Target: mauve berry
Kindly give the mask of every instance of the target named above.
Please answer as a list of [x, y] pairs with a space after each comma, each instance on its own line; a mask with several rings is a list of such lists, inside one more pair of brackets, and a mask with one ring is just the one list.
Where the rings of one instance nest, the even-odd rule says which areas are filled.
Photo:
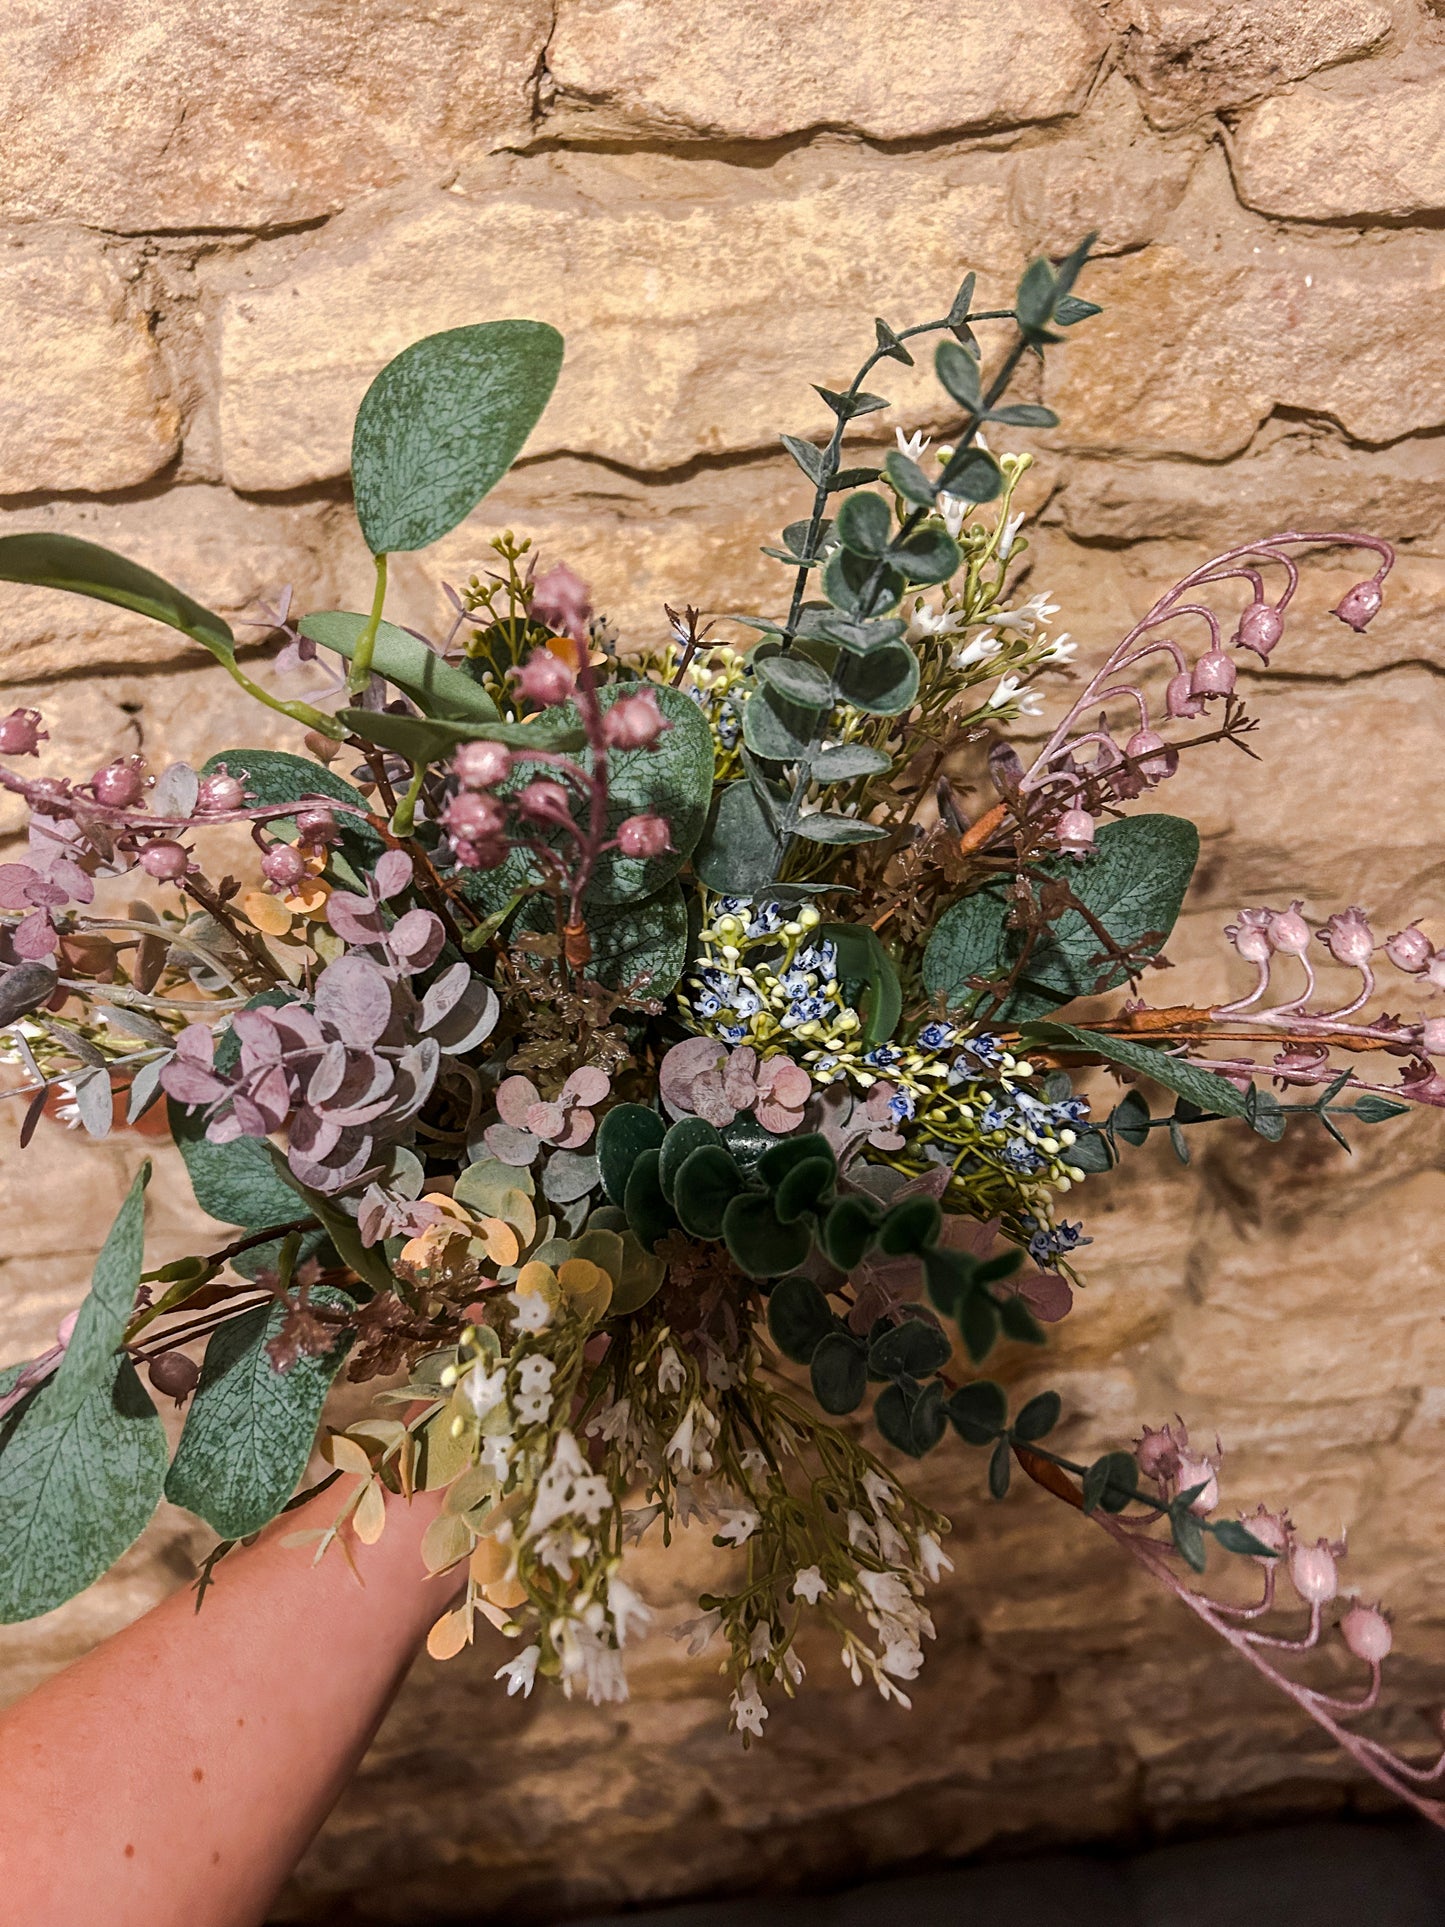
[[1311, 1605], [1326, 1605], [1338, 1593], [1339, 1579], [1335, 1553], [1327, 1541], [1319, 1539], [1314, 1546], [1306, 1546], [1296, 1541], [1291, 1546], [1288, 1563], [1290, 1580], [1301, 1598]]
[[666, 821], [657, 815], [638, 815], [624, 820], [619, 826], [617, 834], [618, 847], [625, 856], [637, 858], [648, 858], [656, 856], [671, 848], [670, 829]]
[[1379, 1665], [1390, 1653], [1393, 1643], [1393, 1634], [1389, 1619], [1378, 1607], [1364, 1605], [1356, 1600], [1340, 1621], [1340, 1630], [1348, 1649], [1355, 1657], [1372, 1665]]
[[1237, 673], [1233, 662], [1222, 650], [1212, 649], [1196, 660], [1190, 681], [1192, 693], [1197, 697], [1206, 698], [1231, 695], [1236, 685]]
[[189, 867], [189, 856], [183, 846], [174, 840], [162, 839], [150, 843], [140, 852], [139, 865], [149, 875], [161, 881], [175, 882], [183, 878]]
[[1269, 929], [1273, 913], [1263, 908], [1245, 908], [1240, 911], [1238, 923], [1225, 926], [1225, 935], [1244, 959], [1259, 964], [1266, 962], [1270, 954]]
[[1283, 1554], [1288, 1546], [1290, 1533], [1290, 1522], [1287, 1515], [1268, 1512], [1261, 1503], [1253, 1515], [1241, 1515], [1241, 1522], [1258, 1541], [1276, 1555]]
[[1377, 577], [1358, 583], [1347, 592], [1332, 612], [1357, 633], [1363, 632], [1382, 606], [1383, 598], [1381, 583]]
[[564, 819], [570, 821], [569, 796], [567, 791], [560, 783], [543, 779], [531, 782], [522, 789], [517, 800], [517, 807], [520, 813], [534, 820], [558, 822]]
[[1181, 1455], [1175, 1476], [1177, 1487], [1181, 1493], [1197, 1486], [1204, 1487], [1190, 1504], [1190, 1512], [1204, 1518], [1218, 1506], [1219, 1490], [1215, 1465], [1209, 1458], [1186, 1453]]
[[1166, 743], [1153, 728], [1143, 727], [1131, 736], [1125, 746], [1125, 755], [1133, 764], [1139, 775], [1148, 783], [1153, 784], [1172, 776], [1178, 765], [1178, 752]]
[[0, 721], [0, 755], [38, 754], [38, 742], [48, 739], [48, 733], [41, 727], [42, 719], [39, 710], [18, 707]]
[[1353, 906], [1345, 912], [1332, 915], [1319, 936], [1337, 962], [1357, 968], [1363, 967], [1368, 962], [1376, 947], [1374, 936], [1359, 906]]
[[304, 846], [317, 851], [339, 841], [340, 833], [334, 816], [329, 808], [317, 807], [299, 811], [296, 817], [298, 840]]
[[459, 782], [467, 789], [476, 790], [487, 789], [505, 780], [512, 767], [512, 754], [504, 744], [484, 741], [461, 744], [453, 759], [453, 770]]
[[489, 839], [498, 835], [504, 826], [505, 814], [500, 803], [493, 796], [464, 791], [450, 798], [445, 810], [446, 826], [453, 836], [472, 841]]
[[1195, 718], [1205, 713], [1202, 699], [1193, 692], [1191, 673], [1182, 671], [1170, 679], [1166, 692], [1166, 709], [1169, 716], [1176, 719]]
[[1070, 854], [1081, 857], [1093, 851], [1095, 847], [1095, 820], [1089, 811], [1075, 807], [1064, 811], [1057, 824], [1055, 833], [1061, 850]]
[[281, 889], [293, 889], [307, 874], [306, 864], [300, 853], [292, 845], [277, 843], [267, 849], [261, 859], [261, 872], [268, 882]]
[[547, 649], [542, 647], [534, 650], [526, 664], [509, 672], [526, 701], [542, 707], [553, 706], [566, 701], [571, 695], [575, 682], [574, 672]]
[[1235, 646], [1251, 650], [1266, 661], [1283, 634], [1283, 619], [1278, 609], [1263, 601], [1256, 601], [1242, 612], [1233, 640]]
[[1303, 956], [1309, 947], [1310, 932], [1302, 915], [1300, 900], [1295, 900], [1287, 911], [1271, 913], [1267, 934], [1271, 948], [1285, 954]]
[[624, 750], [645, 747], [655, 742], [662, 731], [670, 726], [661, 714], [655, 694], [648, 690], [636, 695], [618, 698], [607, 711], [603, 719], [603, 735], [609, 746]]
[[585, 641], [591, 612], [590, 593], [586, 583], [566, 563], [558, 563], [535, 580], [530, 613], [536, 621], [557, 632], [564, 633], [579, 642]]
[[246, 794], [243, 783], [222, 769], [201, 779], [198, 791], [197, 808], [200, 813], [217, 814], [238, 810], [244, 807]]
[[1386, 955], [1396, 967], [1410, 974], [1419, 974], [1427, 969], [1433, 953], [1433, 947], [1417, 925], [1412, 925], [1392, 936], [1385, 945]]
[[147, 1372], [153, 1386], [164, 1395], [172, 1397], [179, 1405], [194, 1389], [199, 1379], [199, 1369], [195, 1362], [180, 1351], [161, 1353], [148, 1362]]
[[91, 780], [91, 786], [98, 802], [108, 807], [130, 808], [140, 800], [145, 788], [144, 764], [139, 757], [133, 756], [114, 761], [96, 771]]
[[1438, 950], [1433, 952], [1425, 973], [1429, 982], [1436, 988], [1445, 989], [1445, 950]]
[[493, 870], [501, 866], [507, 854], [508, 847], [504, 839], [497, 839], [474, 842], [464, 839], [457, 839], [452, 844], [453, 856], [458, 866], [466, 869]]
[[1425, 1020], [1422, 1029], [1421, 1046], [1426, 1055], [1433, 1058], [1445, 1056], [1445, 1018], [1437, 1018]]
[[1141, 1438], [1135, 1442], [1135, 1457], [1142, 1475], [1153, 1480], [1167, 1480], [1178, 1467], [1180, 1460], [1179, 1447], [1168, 1424], [1160, 1428], [1145, 1427]]

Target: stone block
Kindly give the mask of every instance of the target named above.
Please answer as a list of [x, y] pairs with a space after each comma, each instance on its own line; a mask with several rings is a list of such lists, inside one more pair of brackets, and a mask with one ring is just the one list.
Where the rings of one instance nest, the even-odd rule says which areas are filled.
[[1230, 149], [1235, 182], [1245, 204], [1269, 215], [1303, 221], [1413, 220], [1445, 209], [1445, 74], [1392, 74], [1387, 67], [1374, 65], [1345, 76], [1353, 85], [1306, 84], [1269, 99], [1242, 115], [1234, 131]]

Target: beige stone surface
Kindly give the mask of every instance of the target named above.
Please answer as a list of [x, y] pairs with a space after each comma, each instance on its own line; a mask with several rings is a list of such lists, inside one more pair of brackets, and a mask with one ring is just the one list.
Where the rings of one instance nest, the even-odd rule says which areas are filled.
[[15, 0], [7, 7], [0, 104], [7, 139], [0, 160], [0, 220], [70, 219], [122, 232], [267, 228], [329, 216], [367, 192], [412, 176], [442, 180], [471, 146], [494, 147], [530, 134], [533, 84], [552, 10], [543, 0], [456, 0], [399, 9], [378, 0], [253, 0], [242, 9], [223, 0]]
[[795, 0], [784, 10], [769, 0], [737, 0], [697, 12], [666, 0], [561, 0], [545, 59], [555, 95], [543, 123], [545, 133], [766, 140], [825, 126], [887, 141], [917, 139], [953, 131], [984, 132], [1065, 115], [1078, 105], [1108, 44], [1098, 12], [1087, 0], [919, 0], [904, 9], [882, 0], [856, 0], [842, 9], [825, 0]]
[[58, 230], [9, 233], [0, 244], [0, 336], [6, 347], [0, 375], [0, 496], [30, 492], [39, 484], [50, 489], [94, 492], [135, 486], [153, 476], [176, 453], [178, 420], [144, 316], [128, 295], [123, 277], [98, 243], [85, 233]]
[[1373, 52], [1389, 39], [1393, 23], [1391, 8], [1380, 0], [1183, 0], [1116, 0], [1115, 17], [1122, 34], [1123, 60], [1157, 125], [1172, 126], [1248, 102], [1319, 70]]
[[1232, 163], [1242, 201], [1263, 213], [1307, 221], [1332, 221], [1366, 217], [1408, 219], [1445, 207], [1445, 76], [1438, 71], [1423, 75], [1402, 74], [1384, 95], [1369, 86], [1370, 74], [1350, 73], [1350, 87], [1307, 84], [1262, 102], [1240, 118], [1232, 144]]
[[[816, 6], [637, 4], [269, 0], [242, 13], [220, 0], [20, 0], [7, 20], [0, 183], [0, 530], [62, 528], [133, 554], [236, 622], [289, 582], [301, 607], [365, 606], [371, 570], [345, 498], [351, 413], [377, 367], [419, 333], [493, 315], [538, 314], [568, 333], [565, 376], [521, 463], [459, 531], [395, 565], [392, 614], [435, 634], [446, 620], [442, 583], [465, 579], [508, 525], [581, 571], [629, 644], [659, 640], [664, 600], [717, 616], [778, 606], [786, 578], [758, 549], [807, 506], [808, 488], [774, 437], [828, 428], [809, 381], [841, 382], [871, 344], [874, 313], [900, 324], [943, 311], [966, 267], [1001, 304], [1026, 258], [1097, 225], [1106, 254], [1080, 287], [1106, 311], [1051, 356], [1046, 389], [1062, 429], [995, 439], [1036, 453], [1022, 586], [1051, 589], [1086, 661], [1206, 555], [1271, 529], [1374, 530], [1403, 544], [1384, 613], [1358, 638], [1328, 613], [1360, 569], [1337, 547], [1311, 565], [1270, 668], [1243, 667], [1259, 759], [1200, 750], [1152, 801], [1200, 821], [1205, 853], [1156, 994], [1210, 1000], [1246, 976], [1221, 933], [1241, 904], [1302, 899], [1312, 921], [1356, 901], [1387, 931], [1416, 916], [1445, 944], [1438, 753], [1445, 722], [1445, 471], [1441, 450], [1440, 20], [1407, 0], [1143, 0]], [[1098, 1530], [1031, 1488], [990, 1504], [980, 1456], [955, 1445], [915, 1473], [956, 1524], [932, 1650], [908, 1717], [852, 1690], [826, 1648], [810, 1650], [808, 1687], [746, 1757], [725, 1733], [713, 1672], [665, 1636], [720, 1557], [705, 1541], [638, 1566], [662, 1619], [620, 1710], [501, 1696], [496, 1642], [445, 1668], [421, 1661], [361, 1773], [287, 1890], [279, 1919], [401, 1924], [473, 1916], [523, 1923], [696, 1892], [819, 1884], [992, 1847], [1251, 1820], [1365, 1800], [1328, 1743], [1121, 1560]], [[1225, 1501], [1289, 1503], [1307, 1532], [1350, 1530], [1349, 1581], [1398, 1608], [1398, 1733], [1445, 1678], [1439, 1461], [1445, 1392], [1438, 1244], [1445, 1116], [1353, 1129], [1353, 1158], [1301, 1127], [1277, 1147], [1221, 1125], [1182, 1173], [1158, 1141], [1082, 1194], [1088, 1286], [1046, 1353], [1005, 1350], [996, 1369], [1018, 1397], [1052, 1383], [1067, 1401], [1060, 1447], [1084, 1457], [1176, 1412], [1227, 1447]], [[245, 741], [297, 748], [297, 735], [169, 631], [84, 600], [6, 586], [0, 601], [0, 710], [34, 702], [52, 731], [38, 770], [76, 775], [135, 748], [157, 765]], [[0, 1361], [32, 1355], [75, 1301], [145, 1139], [95, 1145], [48, 1122], [23, 1157], [1, 1103]], [[167, 1509], [111, 1577], [53, 1616], [0, 1633], [0, 1697], [14, 1696], [187, 1579], [208, 1535]], [[915, 371], [882, 365], [862, 447], [948, 421], [924, 352]], [[208, 1238], [162, 1145], [150, 1247], [162, 1259]]]

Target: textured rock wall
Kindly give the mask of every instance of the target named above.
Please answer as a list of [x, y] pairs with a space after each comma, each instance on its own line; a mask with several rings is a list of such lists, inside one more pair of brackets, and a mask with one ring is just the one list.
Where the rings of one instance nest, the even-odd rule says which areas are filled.
[[[1260, 893], [1304, 895], [1313, 914], [1360, 899], [1386, 924], [1430, 907], [1445, 939], [1439, 786], [1444, 415], [1445, 7], [1380, 0], [597, 0], [11, 0], [0, 67], [0, 529], [72, 529], [130, 552], [233, 617], [287, 581], [310, 606], [357, 606], [369, 573], [344, 497], [351, 411], [381, 361], [418, 333], [492, 315], [536, 314], [569, 334], [563, 383], [522, 464], [463, 530], [396, 571], [408, 618], [435, 624], [442, 582], [476, 566], [487, 534], [508, 522], [581, 569], [630, 636], [657, 634], [663, 597], [728, 611], [776, 596], [776, 570], [757, 550], [801, 500], [773, 433], [823, 426], [807, 384], [850, 371], [879, 311], [901, 323], [939, 309], [968, 265], [999, 295], [1028, 256], [1098, 226], [1104, 258], [1085, 286], [1108, 310], [1051, 362], [1047, 388], [1065, 426], [1037, 446], [1032, 586], [1050, 586], [1088, 649], [1207, 551], [1266, 528], [1366, 525], [1404, 540], [1393, 604], [1365, 640], [1318, 618], [1347, 577], [1327, 568], [1275, 669], [1245, 678], [1267, 760], [1193, 767], [1174, 793], [1203, 823], [1207, 858], [1174, 954], [1184, 991], [1221, 963], [1221, 913]], [[911, 1719], [852, 1692], [820, 1651], [808, 1691], [744, 1760], [723, 1732], [710, 1673], [655, 1641], [625, 1710], [501, 1699], [491, 1651], [418, 1670], [359, 1779], [294, 1881], [284, 1918], [404, 1921], [469, 1909], [514, 1919], [696, 1890], [817, 1879], [1024, 1838], [1086, 1837], [1350, 1798], [1347, 1773], [1294, 1714], [1131, 1577], [1098, 1534], [1038, 1495], [980, 1504], [980, 1467], [958, 1448], [927, 1464], [927, 1492], [956, 1516], [955, 1575]], [[1276, 1151], [1221, 1137], [1183, 1177], [1150, 1154], [1089, 1194], [1091, 1288], [1047, 1359], [1011, 1363], [1018, 1382], [1060, 1384], [1080, 1451], [1176, 1411], [1229, 1444], [1230, 1493], [1290, 1500], [1308, 1528], [1352, 1527], [1352, 1566], [1403, 1609], [1404, 1671], [1438, 1696], [1445, 1644], [1437, 1587], [1445, 1338], [1437, 1265], [1441, 1132], [1428, 1121], [1379, 1130], [1350, 1161], [1303, 1136]], [[169, 632], [83, 602], [12, 589], [0, 603], [0, 700], [44, 707], [58, 769], [139, 747], [160, 762], [232, 740], [287, 740]], [[87, 1146], [49, 1124], [26, 1160], [7, 1148], [0, 1191], [0, 1358], [26, 1355], [74, 1300], [140, 1145]], [[12, 1695], [180, 1581], [204, 1535], [172, 1513], [94, 1594], [0, 1641]], [[155, 1247], [179, 1252], [193, 1233], [182, 1186], [152, 1187]], [[898, 370], [884, 427], [933, 421], [929, 379]], [[664, 1604], [684, 1594], [673, 1563], [643, 1579]]]

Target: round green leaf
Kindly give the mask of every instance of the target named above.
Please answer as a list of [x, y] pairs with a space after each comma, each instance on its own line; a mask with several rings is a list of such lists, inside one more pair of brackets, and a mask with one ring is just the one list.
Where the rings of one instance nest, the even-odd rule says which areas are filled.
[[653, 1148], [644, 1150], [633, 1160], [624, 1191], [624, 1207], [629, 1225], [645, 1251], [651, 1252], [660, 1238], [676, 1226], [677, 1219], [663, 1192], [658, 1174], [660, 1150]]
[[865, 1356], [860, 1342], [850, 1334], [836, 1331], [823, 1339], [814, 1352], [810, 1364], [810, 1374], [814, 1395], [822, 1409], [831, 1415], [844, 1415], [857, 1409], [866, 1394], [867, 1378]]
[[357, 517], [372, 554], [415, 550], [431, 544], [460, 523], [509, 468], [550, 399], [562, 363], [563, 337], [547, 324], [530, 320], [503, 320], [444, 331], [411, 345], [382, 369], [363, 398], [352, 437], [352, 473]]
[[737, 779], [719, 790], [705, 831], [698, 848], [694, 866], [700, 881], [716, 893], [751, 897], [763, 894], [776, 879], [783, 852], [782, 841], [750, 781]]
[[868, 1367], [871, 1372], [884, 1377], [906, 1376], [921, 1380], [948, 1362], [952, 1349], [949, 1339], [938, 1327], [915, 1317], [884, 1332], [869, 1348]]
[[769, 1197], [749, 1192], [735, 1197], [723, 1213], [722, 1231], [732, 1258], [749, 1277], [776, 1277], [794, 1269], [806, 1259], [812, 1243], [809, 1231], [802, 1224], [782, 1225]]
[[835, 526], [838, 537], [847, 549], [869, 558], [879, 558], [887, 548], [892, 526], [892, 519], [887, 502], [878, 494], [860, 491], [846, 497], [839, 511]]
[[675, 1200], [676, 1183], [682, 1166], [694, 1151], [705, 1146], [721, 1147], [722, 1139], [716, 1127], [699, 1117], [686, 1116], [671, 1125], [661, 1147], [659, 1175], [665, 1194], [670, 1202]]
[[834, 699], [830, 679], [815, 664], [800, 656], [779, 654], [758, 659], [755, 670], [759, 680], [775, 690], [787, 701], [813, 711], [831, 709]]
[[1029, 1441], [1043, 1438], [1055, 1427], [1061, 1414], [1062, 1402], [1059, 1394], [1051, 1390], [1036, 1395], [1025, 1403], [1015, 1418], [1013, 1431], [1019, 1438]]
[[883, 1438], [896, 1448], [912, 1456], [914, 1452], [912, 1418], [917, 1395], [907, 1387], [894, 1383], [887, 1386], [879, 1393], [874, 1405], [874, 1421]]
[[822, 1241], [830, 1261], [842, 1271], [849, 1272], [859, 1264], [872, 1243], [879, 1216], [876, 1205], [860, 1196], [850, 1195], [837, 1200], [831, 1208], [822, 1228]]
[[688, 932], [687, 907], [681, 885], [674, 880], [650, 897], [638, 902], [599, 903], [587, 902], [586, 921], [594, 952], [587, 973], [606, 986], [618, 990], [637, 983], [640, 996], [663, 997], [677, 985], [686, 961]]
[[778, 1186], [774, 1198], [774, 1205], [779, 1221], [784, 1224], [793, 1224], [808, 1213], [818, 1210], [832, 1186], [836, 1173], [836, 1166], [832, 1156], [806, 1159], [793, 1166]]
[[947, 1415], [966, 1442], [975, 1445], [987, 1445], [1000, 1434], [1007, 1424], [1008, 1401], [1004, 1388], [992, 1380], [978, 1380], [960, 1387], [946, 1401]]
[[722, 1237], [725, 1213], [742, 1189], [743, 1181], [733, 1157], [721, 1143], [698, 1145], [686, 1156], [678, 1170], [673, 1191], [674, 1208], [683, 1227], [691, 1236], [710, 1240]]
[[781, 1279], [768, 1298], [768, 1326], [774, 1341], [785, 1356], [797, 1363], [809, 1364], [816, 1349], [835, 1330], [836, 1321], [821, 1290], [812, 1280], [799, 1275]]
[[638, 1104], [620, 1104], [607, 1111], [598, 1127], [596, 1150], [604, 1191], [613, 1205], [624, 1206], [628, 1178], [635, 1160], [643, 1151], [659, 1149], [666, 1135], [666, 1126], [659, 1112]]
[[906, 587], [906, 580], [901, 571], [845, 548], [839, 548], [833, 553], [824, 569], [823, 586], [829, 601], [849, 615], [861, 618], [877, 617], [896, 607]]
[[911, 648], [901, 642], [890, 642], [873, 649], [864, 656], [846, 656], [840, 660], [836, 680], [840, 700], [870, 713], [892, 715], [904, 712], [916, 698], [920, 679], [919, 663]]
[[888, 1210], [878, 1230], [878, 1245], [883, 1254], [892, 1257], [918, 1254], [935, 1243], [941, 1226], [942, 1214], [938, 1203], [931, 1197], [915, 1195], [900, 1201]]

